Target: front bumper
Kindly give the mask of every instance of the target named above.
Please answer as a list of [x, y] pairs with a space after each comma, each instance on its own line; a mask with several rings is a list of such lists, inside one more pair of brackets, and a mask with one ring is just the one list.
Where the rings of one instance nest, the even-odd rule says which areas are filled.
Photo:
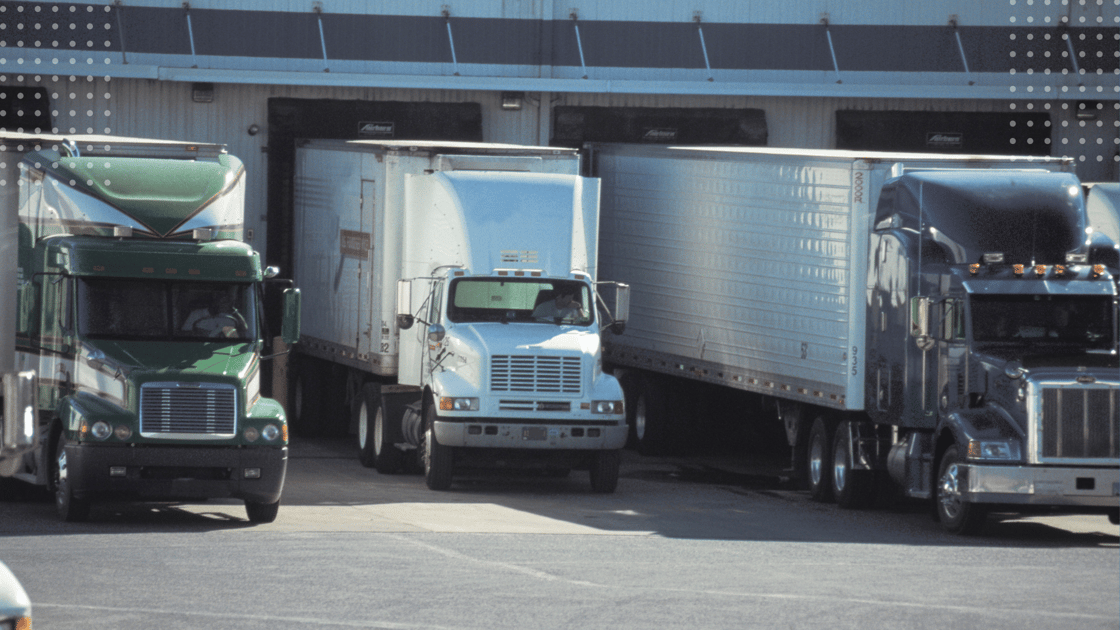
[[628, 429], [625, 423], [605, 422], [584, 422], [544, 421], [540, 420], [526, 421], [504, 418], [457, 418], [453, 420], [436, 419], [433, 429], [438, 443], [445, 446], [479, 448], [505, 448], [551, 450], [616, 450], [624, 447], [627, 439]]
[[967, 464], [963, 466], [967, 478], [967, 491], [964, 497], [966, 501], [977, 503], [1065, 507], [1107, 507], [1114, 508], [1120, 505], [1120, 468], [1095, 468], [1006, 466]]
[[[286, 475], [288, 447], [224, 448], [70, 444], [66, 446], [69, 474], [74, 494], [77, 498], [112, 498], [150, 500], [198, 500], [216, 498], [234, 498], [263, 503], [272, 503], [279, 500]], [[246, 478], [246, 469], [260, 469], [259, 478]], [[124, 468], [123, 475], [110, 475], [110, 468]]]

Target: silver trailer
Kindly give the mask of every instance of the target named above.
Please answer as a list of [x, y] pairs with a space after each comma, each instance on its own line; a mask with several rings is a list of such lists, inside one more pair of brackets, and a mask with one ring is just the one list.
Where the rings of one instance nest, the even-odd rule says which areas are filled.
[[[814, 497], [850, 507], [865, 506], [888, 475], [910, 496], [934, 500], [948, 529], [963, 531], [978, 528], [989, 508], [1056, 509], [1116, 514], [1118, 471], [1115, 289], [1106, 263], [1112, 243], [1085, 241], [1086, 209], [1070, 159], [727, 148], [590, 145], [587, 149], [589, 173], [603, 179], [600, 274], [632, 286], [632, 309], [625, 336], [606, 336], [603, 361], [619, 375], [626, 393], [633, 441], [644, 452], [660, 452], [696, 429], [689, 401], [673, 401], [673, 379], [701, 381], [764, 395], [786, 430], [795, 470], [806, 477]], [[1080, 337], [1057, 344], [1045, 339], [1002, 339], [989, 332], [989, 317], [1026, 299], [1082, 311]], [[1055, 383], [1063, 379], [1065, 407], [1054, 409]], [[1017, 310], [1038, 318], [1031, 303]], [[1022, 315], [1024, 332], [1038, 324]]]

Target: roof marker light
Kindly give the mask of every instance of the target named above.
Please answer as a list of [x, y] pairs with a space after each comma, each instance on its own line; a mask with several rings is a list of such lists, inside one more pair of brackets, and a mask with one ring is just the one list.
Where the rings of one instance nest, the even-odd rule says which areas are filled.
[[980, 267], [980, 263], [974, 263], [969, 266], [969, 270], [971, 275], [977, 275], [979, 271]]
[[1034, 270], [1035, 274], [1039, 276], [1045, 276], [1047, 271], [1046, 265], [1038, 264], [1040, 265], [1035, 265]]
[[1013, 271], [1015, 275], [1021, 276], [1024, 272], [1024, 264], [1014, 264], [1013, 267]]

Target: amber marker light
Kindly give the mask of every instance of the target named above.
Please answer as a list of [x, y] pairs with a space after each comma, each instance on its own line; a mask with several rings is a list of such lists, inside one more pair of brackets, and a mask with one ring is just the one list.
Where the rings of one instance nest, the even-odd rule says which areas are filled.
[[974, 263], [969, 266], [969, 270], [971, 275], [977, 275], [979, 271], [980, 267], [980, 263]]
[[1096, 278], [1100, 276], [1104, 273], [1105, 267], [1103, 264], [1097, 264], [1092, 266], [1092, 277]]
[[1034, 267], [1034, 271], [1036, 275], [1041, 276], [1045, 276], [1047, 269], [1046, 265], [1039, 264]]
[[1021, 276], [1024, 272], [1024, 264], [1014, 264], [1013, 267], [1013, 271], [1015, 275], [1019, 275]]
[[1055, 265], [1054, 270], [1056, 276], [1063, 276], [1066, 272], [1066, 267], [1063, 265]]

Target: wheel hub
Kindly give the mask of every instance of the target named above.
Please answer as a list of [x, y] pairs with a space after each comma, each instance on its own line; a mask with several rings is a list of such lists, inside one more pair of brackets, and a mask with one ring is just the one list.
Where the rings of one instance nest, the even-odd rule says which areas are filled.
[[960, 472], [959, 467], [955, 462], [947, 467], [939, 483], [939, 500], [941, 507], [944, 512], [950, 519], [955, 519], [959, 514], [961, 509]]
[[811, 481], [813, 485], [818, 485], [822, 482], [824, 469], [823, 454], [824, 447], [820, 440], [814, 440], [810, 450], [809, 461], [809, 469]]

